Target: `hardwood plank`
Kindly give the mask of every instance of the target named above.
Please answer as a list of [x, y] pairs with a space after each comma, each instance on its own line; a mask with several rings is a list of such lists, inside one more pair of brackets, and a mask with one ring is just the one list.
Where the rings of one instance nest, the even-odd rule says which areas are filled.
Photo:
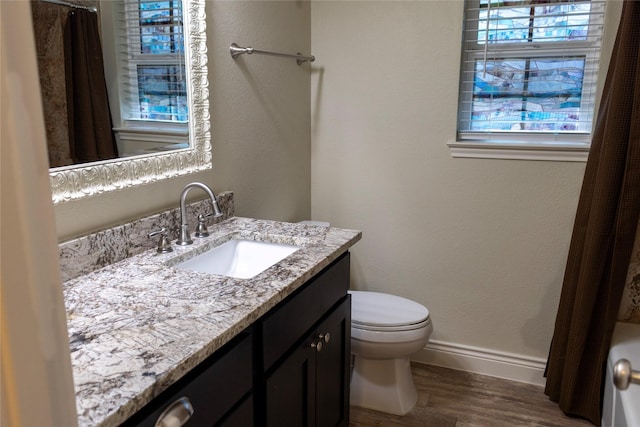
[[558, 427], [591, 426], [588, 421], [569, 417], [563, 414], [556, 404], [550, 401], [544, 393], [542, 387], [452, 369], [414, 363], [412, 367], [414, 379], [418, 393], [418, 404], [407, 416], [401, 417], [351, 406], [351, 426], [356, 427], [381, 426], [390, 427], [411, 427], [415, 426], [444, 427], [480, 427], [549, 426]]

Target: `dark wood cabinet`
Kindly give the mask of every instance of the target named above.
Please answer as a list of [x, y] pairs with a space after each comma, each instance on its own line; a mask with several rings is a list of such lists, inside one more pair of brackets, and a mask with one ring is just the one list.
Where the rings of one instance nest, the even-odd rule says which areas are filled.
[[347, 295], [344, 300], [324, 322], [318, 329], [319, 333], [330, 334], [331, 338], [316, 355], [316, 426], [320, 427], [337, 426], [347, 426], [349, 422], [349, 398], [351, 339], [351, 296]]
[[289, 355], [285, 361], [266, 381], [266, 403], [264, 419], [264, 425], [283, 426], [298, 426], [311, 425], [315, 417], [315, 372], [312, 353], [302, 346], [297, 348]]
[[339, 304], [314, 328], [312, 332], [279, 363], [266, 379], [266, 426], [306, 426], [331, 427], [348, 425], [348, 411], [349, 407], [348, 394], [350, 342], [350, 296], [345, 296]]
[[262, 338], [258, 345], [263, 348], [262, 366], [257, 367], [257, 372], [264, 372], [263, 376], [255, 379], [256, 392], [264, 396], [264, 405], [256, 408], [257, 425], [271, 427], [288, 426], [331, 427], [348, 425], [349, 401], [349, 379], [351, 300], [348, 294], [350, 261], [349, 253], [341, 257], [266, 315], [254, 330], [255, 336]]

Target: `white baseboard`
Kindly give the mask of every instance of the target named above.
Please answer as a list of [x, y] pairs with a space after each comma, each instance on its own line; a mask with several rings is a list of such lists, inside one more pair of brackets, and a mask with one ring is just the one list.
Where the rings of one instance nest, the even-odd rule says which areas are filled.
[[544, 372], [546, 363], [546, 359], [530, 357], [517, 354], [500, 352], [483, 348], [431, 340], [420, 352], [412, 357], [412, 361], [432, 365], [450, 368], [542, 386], [545, 384]]

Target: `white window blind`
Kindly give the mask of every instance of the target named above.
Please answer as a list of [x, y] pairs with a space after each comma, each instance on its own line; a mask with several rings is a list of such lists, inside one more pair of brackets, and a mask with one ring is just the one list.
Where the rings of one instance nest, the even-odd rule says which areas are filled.
[[466, 0], [465, 5], [464, 30], [459, 103], [458, 140], [478, 140], [484, 142], [524, 141], [528, 143], [577, 142], [588, 144], [592, 127], [604, 10], [604, 0], [524, 0], [512, 1], [490, 0]]
[[121, 116], [123, 120], [134, 126], [136, 121], [146, 124], [164, 122], [179, 124], [188, 122], [187, 81], [185, 70], [185, 62], [182, 0], [155, 1], [147, 0], [125, 0], [123, 9], [119, 13], [118, 19], [122, 37], [119, 48]]

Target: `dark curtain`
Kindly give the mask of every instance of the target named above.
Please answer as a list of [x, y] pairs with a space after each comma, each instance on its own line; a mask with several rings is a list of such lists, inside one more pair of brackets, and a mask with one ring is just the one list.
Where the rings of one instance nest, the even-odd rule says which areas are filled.
[[634, 241], [640, 208], [640, 1], [625, 1], [591, 146], [575, 220], [563, 285], [547, 367], [547, 379], [545, 392], [565, 413], [586, 418], [596, 425], [600, 424], [606, 361], [619, 307]]
[[69, 12], [65, 32], [65, 60], [69, 139], [71, 155], [74, 163], [90, 162], [118, 157], [107, 95], [101, 44], [98, 27], [97, 13], [81, 9], [75, 9]]

